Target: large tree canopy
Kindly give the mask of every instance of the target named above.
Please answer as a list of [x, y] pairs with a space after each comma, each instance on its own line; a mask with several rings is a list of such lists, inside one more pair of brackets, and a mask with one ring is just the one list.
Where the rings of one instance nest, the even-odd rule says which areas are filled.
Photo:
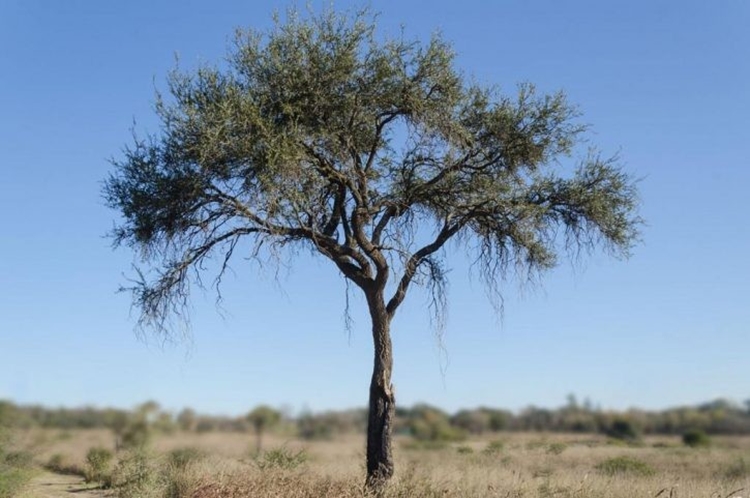
[[[451, 46], [438, 36], [426, 43], [376, 36], [374, 18], [367, 11], [352, 16], [329, 13], [304, 18], [293, 13], [268, 32], [238, 31], [226, 65], [170, 74], [168, 96], [157, 95], [155, 109], [162, 123], [161, 131], [129, 146], [106, 182], [104, 192], [108, 204], [123, 215], [114, 235], [116, 244], [127, 244], [137, 250], [156, 273], [144, 273], [133, 290], [143, 326], [159, 328], [185, 304], [191, 282], [200, 275], [208, 258], [218, 258], [221, 274], [241, 241], [251, 240], [250, 255], [285, 247], [304, 247], [329, 259], [346, 278], [364, 291], [372, 319], [376, 358], [371, 389], [371, 426], [381, 424], [381, 434], [391, 434], [387, 411], [392, 411], [391, 369], [389, 323], [413, 283], [443, 288], [447, 242], [454, 239], [471, 251], [485, 282], [492, 287], [514, 266], [533, 272], [552, 268], [561, 249], [604, 247], [616, 255], [626, 255], [637, 237], [636, 191], [633, 180], [614, 162], [590, 151], [577, 158], [586, 130], [563, 94], [539, 95], [532, 85], [522, 85], [513, 97], [468, 81], [456, 68]], [[390, 443], [368, 438], [368, 476], [387, 479], [392, 472]], [[382, 398], [381, 417], [373, 417], [373, 396]]]

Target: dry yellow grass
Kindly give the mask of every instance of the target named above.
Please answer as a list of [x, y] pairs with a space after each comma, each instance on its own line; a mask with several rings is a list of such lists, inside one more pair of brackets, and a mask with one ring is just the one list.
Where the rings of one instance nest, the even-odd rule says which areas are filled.
[[[737, 498], [750, 496], [750, 438], [717, 438], [709, 449], [690, 449], [682, 446], [678, 438], [648, 438], [638, 447], [614, 445], [602, 437], [586, 435], [528, 434], [502, 433], [491, 438], [475, 439], [434, 449], [414, 448], [409, 439], [396, 439], [397, 474], [386, 495], [393, 497], [421, 496], [430, 497], [535, 497], [618, 498], [648, 497], [673, 498]], [[154, 455], [163, 454], [177, 448], [192, 447], [204, 450], [211, 457], [171, 475], [170, 479], [182, 479], [180, 496], [196, 498], [232, 497], [361, 497], [364, 474], [364, 437], [352, 435], [325, 442], [307, 442], [275, 436], [266, 437], [265, 448], [284, 447], [292, 452], [304, 449], [309, 456], [309, 460], [296, 469], [259, 468], [249, 455], [254, 442], [250, 435], [218, 433], [159, 436], [154, 442]], [[83, 464], [86, 452], [92, 446], [113, 447], [113, 437], [106, 431], [36, 431], [26, 437], [37, 442], [39, 460], [43, 462], [55, 453], [63, 455], [72, 463]], [[650, 473], [622, 466], [623, 459], [640, 462]], [[603, 469], [600, 464], [619, 457]]]

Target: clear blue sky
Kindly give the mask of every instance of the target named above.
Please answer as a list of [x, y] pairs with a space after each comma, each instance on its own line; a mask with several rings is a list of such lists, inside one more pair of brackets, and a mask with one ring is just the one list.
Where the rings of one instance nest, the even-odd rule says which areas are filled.
[[[479, 82], [497, 84], [511, 92], [519, 81], [533, 81], [544, 91], [565, 90], [594, 128], [590, 139], [607, 153], [620, 153], [626, 168], [641, 180], [644, 241], [626, 263], [597, 255], [581, 266], [565, 263], [545, 277], [543, 287], [522, 290], [512, 283], [507, 286], [504, 317], [496, 318], [479, 283], [467, 278], [466, 263], [459, 257], [451, 275], [449, 324], [441, 348], [431, 332], [423, 295], [412, 294], [394, 322], [396, 399], [405, 406], [421, 400], [451, 410], [483, 404], [518, 409], [528, 405], [559, 406], [571, 391], [606, 408], [658, 408], [724, 397], [740, 401], [750, 397], [750, 194], [750, 3], [743, 1], [443, 1], [407, 1], [372, 3], [385, 33], [396, 33], [402, 23], [409, 35], [425, 39], [437, 30], [454, 43], [460, 67]], [[368, 320], [360, 300], [354, 302], [355, 327], [349, 337], [343, 326], [344, 282], [324, 261], [302, 259], [276, 283], [273, 274], [239, 262], [226, 286], [223, 318], [215, 310], [212, 294], [196, 294], [191, 341], [163, 346], [154, 337], [145, 342], [136, 338], [127, 295], [115, 293], [134, 259], [126, 250], [113, 251], [105, 235], [117, 216], [103, 205], [99, 189], [111, 166], [106, 162], [128, 142], [133, 121], [140, 132], [156, 131], [152, 99], [178, 53], [184, 66], [222, 58], [235, 26], [268, 27], [274, 7], [271, 2], [229, 1], [132, 1], [128, 2], [1, 0], [0, 15], [0, 396], [23, 404], [132, 406], [152, 397], [173, 410], [189, 405], [206, 412], [240, 414], [259, 403], [317, 410], [365, 405], [372, 359]], [[337, 0], [336, 9], [356, 4]]]

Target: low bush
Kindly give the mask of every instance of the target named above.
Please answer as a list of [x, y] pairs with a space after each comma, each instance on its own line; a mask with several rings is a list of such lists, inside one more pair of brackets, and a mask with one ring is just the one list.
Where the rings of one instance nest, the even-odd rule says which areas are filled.
[[709, 436], [702, 430], [698, 429], [694, 429], [688, 431], [683, 434], [682, 439], [683, 443], [687, 446], [694, 448], [701, 447], [706, 447], [710, 446], [711, 442]]
[[126, 453], [116, 466], [112, 474], [112, 487], [116, 489], [117, 498], [162, 498], [164, 494], [163, 490], [165, 486], [164, 476], [156, 460], [146, 451], [142, 449], [137, 449]]
[[640, 433], [631, 421], [624, 419], [615, 419], [605, 431], [608, 436], [616, 440], [626, 441], [630, 442], [638, 440], [640, 437]]
[[111, 473], [111, 469], [113, 457], [113, 453], [108, 449], [100, 447], [94, 447], [89, 450], [86, 456], [86, 461], [85, 478], [87, 482], [95, 482], [104, 487], [110, 487], [112, 479]]

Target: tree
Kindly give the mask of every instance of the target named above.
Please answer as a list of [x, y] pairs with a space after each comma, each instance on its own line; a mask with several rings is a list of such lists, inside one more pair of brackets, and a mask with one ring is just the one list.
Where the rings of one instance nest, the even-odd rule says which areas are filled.
[[270, 256], [307, 250], [329, 260], [345, 279], [364, 294], [371, 320], [374, 349], [366, 449], [368, 485], [379, 486], [394, 474], [391, 440], [395, 404], [390, 323], [413, 285], [426, 286], [437, 314], [444, 309], [449, 240], [473, 253], [474, 267], [497, 299], [504, 277], [520, 274], [531, 279], [556, 264], [559, 254], [603, 247], [615, 256], [626, 256], [638, 236], [636, 183], [616, 163], [593, 152], [579, 154], [587, 128], [577, 122], [578, 112], [561, 93], [540, 96], [532, 85], [521, 85], [515, 98], [467, 81], [457, 69], [450, 45], [437, 35], [427, 43], [376, 36], [374, 17], [366, 11], [352, 15], [330, 12], [301, 16], [292, 11], [267, 32], [239, 31], [225, 66], [173, 71], [168, 78], [169, 97], [157, 93], [155, 111], [161, 121], [161, 131], [144, 139], [136, 136], [114, 163], [103, 190], [107, 204], [122, 216], [112, 235], [116, 246], [125, 245], [138, 252], [150, 269], [140, 269], [130, 290], [140, 314], [139, 327], [164, 332], [173, 330], [172, 318], [185, 318], [191, 286], [202, 282], [214, 257], [216, 290], [236, 250], [266, 265]]
[[197, 413], [192, 409], [186, 406], [177, 416], [177, 422], [181, 430], [186, 432], [190, 432], [195, 431], [197, 424]]
[[256, 453], [260, 454], [262, 447], [262, 436], [265, 430], [279, 423], [281, 419], [281, 413], [278, 411], [268, 406], [262, 405], [252, 410], [246, 417], [248, 421], [253, 426], [256, 437]]

